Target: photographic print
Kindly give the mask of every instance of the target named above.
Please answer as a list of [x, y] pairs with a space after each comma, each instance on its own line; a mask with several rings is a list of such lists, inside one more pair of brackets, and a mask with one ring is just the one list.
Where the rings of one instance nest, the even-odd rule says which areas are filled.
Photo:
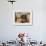
[[18, 11], [20, 12], [15, 12], [15, 25], [32, 25], [32, 12], [27, 12], [29, 11], [24, 12]]

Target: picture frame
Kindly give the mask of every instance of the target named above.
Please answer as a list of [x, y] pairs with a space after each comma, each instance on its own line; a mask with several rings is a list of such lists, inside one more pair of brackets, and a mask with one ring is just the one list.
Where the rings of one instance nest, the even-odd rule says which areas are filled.
[[13, 19], [14, 21], [13, 20], [14, 25], [32, 25], [33, 21], [33, 19], [32, 10], [17, 10], [19, 11], [14, 11], [14, 15]]

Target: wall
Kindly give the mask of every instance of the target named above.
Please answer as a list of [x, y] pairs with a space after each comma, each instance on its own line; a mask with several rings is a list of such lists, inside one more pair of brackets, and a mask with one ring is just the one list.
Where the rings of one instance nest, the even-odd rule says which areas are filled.
[[[46, 35], [45, 37], [46, 33], [46, 0], [17, 0], [16, 3], [13, 4], [13, 5], [9, 2], [6, 1], [8, 0], [0, 0], [0, 40], [12, 40], [10, 39], [14, 40], [15, 40], [15, 39], [17, 36], [18, 32], [26, 32], [30, 34], [32, 39], [35, 40], [39, 41], [42, 40], [44, 40], [42, 41], [46, 40]], [[27, 10], [26, 9], [30, 10], [31, 8], [33, 12], [33, 25], [31, 26], [15, 26], [13, 23], [13, 19], [14, 11], [21, 10], [25, 10], [23, 9]], [[16, 35], [16, 33], [17, 33], [17, 34]]]

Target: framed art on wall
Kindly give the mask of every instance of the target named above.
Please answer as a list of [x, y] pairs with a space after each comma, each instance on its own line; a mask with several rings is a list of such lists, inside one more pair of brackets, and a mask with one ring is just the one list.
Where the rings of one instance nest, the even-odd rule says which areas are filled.
[[16, 11], [14, 15], [14, 24], [17, 25], [32, 25], [32, 20], [33, 22], [32, 17], [32, 11]]

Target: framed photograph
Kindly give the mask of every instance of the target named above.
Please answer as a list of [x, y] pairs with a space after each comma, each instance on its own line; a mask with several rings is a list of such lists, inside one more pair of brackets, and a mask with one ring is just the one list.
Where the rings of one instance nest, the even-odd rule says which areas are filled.
[[14, 24], [17, 25], [32, 25], [32, 20], [33, 22], [32, 17], [32, 11], [16, 11], [14, 15]]

